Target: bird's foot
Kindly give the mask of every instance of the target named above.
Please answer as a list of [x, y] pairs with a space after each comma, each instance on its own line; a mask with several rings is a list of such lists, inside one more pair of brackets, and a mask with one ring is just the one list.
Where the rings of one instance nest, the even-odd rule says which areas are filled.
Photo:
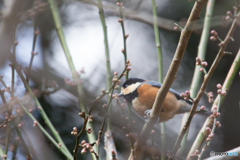
[[[147, 110], [143, 113], [145, 113], [144, 120], [145, 118], [145, 123], [148, 123], [149, 125], [149, 121], [148, 121], [150, 118], [151, 109], [149, 110]], [[160, 118], [158, 116], [158, 119], [156, 123], [159, 123], [160, 122]]]

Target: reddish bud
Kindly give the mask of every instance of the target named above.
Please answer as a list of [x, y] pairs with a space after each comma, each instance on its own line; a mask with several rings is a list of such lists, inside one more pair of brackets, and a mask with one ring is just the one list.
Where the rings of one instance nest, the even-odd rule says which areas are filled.
[[211, 36], [210, 39], [212, 41], [216, 41], [218, 39], [214, 36]]
[[225, 18], [227, 21], [231, 21], [232, 20], [230, 16], [226, 16]]
[[123, 22], [123, 19], [118, 19], [118, 22], [121, 23]]
[[131, 66], [128, 66], [127, 69], [127, 71], [130, 71], [131, 70]]
[[75, 132], [79, 131], [77, 129], [77, 127], [73, 127], [73, 131]]
[[186, 90], [185, 93], [189, 98], [190, 94], [189, 90]]
[[201, 63], [201, 59], [198, 57], [196, 57], [196, 62]]
[[220, 89], [222, 88], [222, 85], [221, 84], [217, 84], [217, 88]]
[[58, 143], [58, 145], [61, 149], [61, 143]]
[[116, 156], [116, 151], [114, 150], [111, 151], [112, 155], [112, 156]]
[[213, 98], [213, 92], [208, 92], [208, 97]]
[[209, 135], [211, 133], [211, 129], [208, 127], [206, 127], [205, 132], [205, 134]]
[[87, 151], [84, 147], [81, 151], [81, 154], [84, 155]]
[[212, 29], [211, 34], [216, 37], [218, 36], [218, 33], [214, 30], [213, 31]]
[[221, 95], [224, 96], [226, 95], [226, 91], [222, 91]]
[[20, 124], [18, 124], [18, 128], [21, 128], [23, 126]]
[[201, 63], [202, 67], [206, 67], [208, 65], [206, 61], [205, 61]]
[[39, 30], [35, 30], [34, 33], [36, 35], [37, 35], [41, 32]]
[[154, 134], [155, 132], [155, 130], [151, 130], [150, 134]]
[[79, 115], [80, 117], [85, 118], [85, 112], [80, 112]]
[[201, 111], [205, 110], [205, 106], [201, 106], [200, 109]]
[[216, 124], [215, 124], [218, 129], [219, 127], [220, 129], [221, 125], [219, 121], [216, 121]]
[[227, 13], [227, 16], [231, 16], [230, 17], [232, 16], [232, 12], [231, 11], [227, 11], [226, 15]]
[[213, 108], [216, 110], [217, 110], [218, 106], [216, 105], [215, 104]]
[[214, 134], [211, 134], [207, 137], [212, 138], [214, 137]]
[[103, 104], [102, 108], [107, 108], [107, 104]]
[[185, 93], [182, 93], [179, 95], [183, 98], [187, 96]]
[[199, 150], [195, 150], [195, 154], [199, 154]]
[[202, 72], [203, 72], [203, 68], [200, 68], [199, 71]]
[[177, 25], [176, 27], [175, 25], [174, 30], [177, 31], [178, 29]]
[[223, 93], [222, 92], [221, 89], [218, 89], [217, 92], [219, 94]]

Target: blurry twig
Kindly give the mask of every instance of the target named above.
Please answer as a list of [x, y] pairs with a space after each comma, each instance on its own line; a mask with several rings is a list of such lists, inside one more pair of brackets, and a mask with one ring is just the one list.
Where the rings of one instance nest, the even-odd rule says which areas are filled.
[[[153, 18], [151, 14], [145, 12], [135, 11], [137, 10], [128, 9], [126, 6], [122, 11], [123, 17], [134, 20], [138, 21], [151, 25], [153, 25]], [[181, 24], [181, 26], [185, 26], [186, 24], [186, 22], [179, 21], [179, 22], [172, 20], [160, 17], [158, 17], [158, 24], [157, 24], [159, 28], [170, 31], [174, 31], [174, 23]], [[105, 9], [105, 13], [109, 15], [114, 15], [119, 16], [119, 14], [118, 9], [115, 4], [109, 3], [105, 1], [104, 4], [103, 6], [102, 4], [103, 9]], [[223, 24], [222, 17], [223, 16], [217, 16], [213, 18], [212, 17], [212, 22], [211, 27], [218, 26]], [[91, 0], [76, 0], [83, 3], [90, 4], [96, 6], [97, 6], [97, 3], [95, 1]], [[199, 23], [196, 25], [193, 30], [199, 30], [203, 29], [203, 25]], [[224, 23], [230, 23], [225, 21]], [[199, 20], [200, 22], [203, 20]]]
[[[163, 81], [163, 72], [162, 57], [161, 46], [160, 42], [160, 38], [159, 29], [157, 25], [158, 23], [157, 8], [155, 0], [152, 0], [152, 4], [153, 16], [154, 29], [156, 45], [158, 56], [158, 70], [159, 82], [162, 83]], [[159, 125], [161, 125], [161, 160], [165, 160], [166, 159], [165, 152], [165, 142], [166, 144], [165, 138], [166, 140], [165, 131], [165, 123], [163, 122]]]
[[[97, 1], [98, 6], [97, 4], [99, 10], [99, 14], [103, 30], [104, 38], [105, 51], [106, 63], [106, 68], [107, 74], [106, 72], [107, 80], [107, 86], [108, 90], [110, 88], [112, 83], [111, 78], [112, 80], [111, 69], [110, 61], [109, 50], [108, 41], [107, 28], [105, 20], [104, 11], [102, 6], [102, 2], [101, 0], [97, 0]], [[111, 129], [111, 124], [108, 118], [107, 123], [107, 128], [110, 129]], [[108, 96], [108, 101], [110, 101], [109, 97]], [[111, 113], [111, 110], [110, 111]]]
[[12, 32], [15, 27], [14, 27], [19, 21], [20, 15], [19, 13], [21, 9], [21, 7], [19, 7], [23, 2], [23, 0], [4, 0], [4, 7], [2, 13], [3, 20], [2, 20], [0, 32], [0, 49], [1, 47], [0, 54], [1, 58], [0, 59], [0, 66], [3, 66], [6, 62], [7, 57], [11, 49], [12, 45]]
[[217, 55], [208, 72], [204, 77], [204, 79], [200, 89], [194, 101], [187, 121], [184, 126], [181, 130], [178, 137], [176, 142], [172, 151], [172, 156], [174, 156], [180, 147], [181, 141], [187, 130], [196, 111], [197, 106], [202, 96], [205, 92], [207, 85], [217, 66], [221, 59], [225, 53], [224, 52], [228, 44], [231, 39], [230, 38], [233, 34], [237, 26], [237, 22], [239, 18], [239, 13], [234, 20], [230, 29], [223, 42], [220, 43], [220, 47], [221, 46]]
[[[83, 112], [87, 113], [87, 110], [84, 104], [83, 105], [84, 93], [83, 87], [80, 80], [80, 77], [76, 70], [69, 50], [68, 47], [62, 27], [61, 20], [58, 9], [56, 5], [54, 0], [48, 0], [50, 6], [54, 21], [57, 33], [62, 46], [67, 60], [69, 66], [72, 74], [72, 77], [77, 86], [78, 96], [78, 100], [79, 106], [82, 112], [85, 111]], [[87, 128], [92, 128], [92, 134], [87, 134], [89, 142], [95, 142], [96, 138], [95, 137], [93, 128], [91, 124], [89, 123], [87, 123]], [[93, 158], [94, 159], [95, 159], [95, 155], [93, 154], [91, 154]]]
[[0, 128], [4, 126], [4, 125], [8, 123], [8, 120], [5, 120], [1, 125], [0, 123]]
[[36, 55], [35, 50], [36, 40], [39, 33], [38, 29], [37, 31], [37, 26], [36, 21], [34, 16], [33, 19], [33, 40], [31, 53], [31, 57], [28, 69], [27, 68], [26, 80], [28, 84], [29, 82], [29, 78], [31, 70], [34, 57]]
[[95, 106], [99, 101], [101, 98], [102, 98], [108, 93], [112, 90], [114, 90], [114, 88], [116, 85], [118, 81], [119, 80], [123, 77], [127, 69], [128, 65], [126, 65], [123, 71], [118, 78], [110, 88], [106, 91], [102, 91], [102, 93], [92, 102], [92, 106], [91, 106], [88, 114], [91, 115], [91, 113]]
[[[207, 3], [206, 11], [204, 20], [204, 24], [202, 33], [198, 49], [198, 53], [197, 57], [198, 57], [203, 60], [205, 59], [207, 46], [208, 41], [209, 37], [210, 30], [212, 17], [215, 1], [216, 0], [209, 0]], [[195, 98], [197, 93], [198, 86], [200, 85], [200, 81], [203, 73], [199, 72], [200, 66], [196, 65], [195, 64], [195, 68], [193, 77], [191, 85], [189, 90], [190, 92], [191, 97]], [[184, 150], [187, 139], [188, 131], [188, 129], [181, 143], [181, 147], [178, 151], [176, 155], [177, 157], [181, 157]], [[189, 113], [185, 113], [182, 120], [182, 128], [186, 122]]]
[[106, 156], [108, 160], [117, 160], [118, 158], [116, 153], [116, 149], [113, 138], [111, 131], [112, 130], [109, 130], [105, 132], [104, 141], [104, 149], [106, 150], [107, 156]]
[[[9, 138], [8, 136], [6, 140], [5, 150], [5, 154], [6, 156], [8, 151], [9, 139], [10, 135], [11, 127], [10, 125], [11, 123], [13, 125], [14, 129], [16, 132], [20, 140], [22, 145], [26, 152], [26, 156], [27, 160], [31, 160], [31, 155], [27, 146], [22, 136], [21, 132], [20, 132], [18, 127], [14, 124], [13, 119], [10, 118], [12, 114], [10, 108], [9, 110], [9, 105], [8, 107], [7, 102], [5, 98], [4, 93], [1, 89], [0, 92], [0, 94], [3, 102], [6, 106], [7, 108], [7, 112], [10, 120], [10, 124], [9, 123], [7, 130], [10, 130], [6, 132], [9, 134]], [[1, 79], [3, 82], [2, 78]], [[11, 91], [10, 92], [11, 94]]]
[[[18, 101], [17, 102], [22, 108], [29, 117], [33, 120], [34, 124], [35, 125], [39, 127], [39, 128], [46, 136], [56, 147], [57, 148], [68, 158], [71, 160], [72, 160], [72, 156], [67, 149], [68, 148], [61, 147], [65, 144], [61, 143], [57, 143], [51, 136], [41, 125], [35, 118], [27, 109], [21, 102], [17, 97], [14, 97], [14, 100]], [[49, 128], [51, 129], [50, 126]]]
[[85, 132], [88, 120], [88, 114], [87, 116], [82, 118], [84, 118], [84, 123], [82, 128], [78, 135], [77, 134], [76, 140], [75, 149], [74, 147], [73, 154], [74, 160], [77, 160], [77, 151], [80, 146], [79, 144], [80, 138], [84, 132]]
[[28, 91], [35, 102], [35, 103], [37, 106], [39, 111], [46, 123], [49, 128], [53, 134], [54, 136], [61, 145], [62, 148], [66, 151], [69, 158], [72, 159], [72, 155], [71, 154], [68, 150], [63, 141], [59, 135], [59, 134], [54, 127], [46, 114], [37, 98], [33, 93], [31, 89], [23, 75], [20, 69], [16, 66], [15, 65], [17, 65], [17, 62], [13, 62], [14, 66], [15, 69], [25, 86], [27, 90]]
[[16, 140], [15, 139], [13, 147], [13, 151], [11, 152], [13, 152], [12, 156], [12, 160], [14, 160], [18, 157], [16, 157], [18, 145], [19, 145], [19, 142], [20, 141]]

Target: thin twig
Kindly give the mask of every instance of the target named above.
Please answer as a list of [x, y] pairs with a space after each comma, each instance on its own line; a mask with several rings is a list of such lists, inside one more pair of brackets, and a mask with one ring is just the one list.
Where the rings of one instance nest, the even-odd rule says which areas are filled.
[[162, 107], [162, 105], [167, 93], [173, 82], [175, 78], [174, 78], [180, 65], [182, 59], [189, 39], [193, 29], [199, 16], [202, 9], [207, 0], [200, 0], [196, 2], [193, 8], [190, 16], [188, 20], [186, 25], [182, 31], [178, 46], [176, 51], [172, 62], [166, 77], [164, 81], [162, 86], [158, 92], [153, 106], [150, 114], [149, 123], [145, 123], [145, 124], [136, 142], [134, 147], [135, 153], [135, 155], [130, 154], [129, 159], [130, 160], [134, 158], [134, 159], [138, 160], [141, 154], [142, 148], [143, 147], [146, 140], [154, 125], [158, 118], [158, 116]]
[[87, 115], [84, 119], [84, 123], [82, 128], [78, 135], [77, 134], [76, 140], [75, 149], [74, 147], [73, 154], [74, 160], [77, 160], [77, 151], [79, 147], [79, 144], [80, 138], [84, 132], [85, 132], [88, 120], [88, 116]]
[[88, 114], [91, 115], [92, 111], [98, 102], [108, 93], [112, 90], [114, 90], [114, 88], [116, 85], [118, 80], [119, 80], [123, 77], [126, 72], [126, 70], [128, 66], [126, 65], [123, 71], [118, 78], [114, 83], [108, 90], [109, 91], [105, 91], [100, 94], [92, 103], [92, 106], [91, 106], [89, 111]]
[[[156, 45], [158, 56], [158, 70], [159, 82], [162, 83], [163, 81], [163, 71], [162, 58], [161, 45], [160, 40], [160, 36], [159, 32], [158, 23], [157, 8], [155, 0], [152, 0], [152, 4], [153, 16], [154, 29]], [[161, 160], [165, 160], [166, 159], [165, 148], [165, 138], [166, 140], [165, 131], [165, 124], [164, 122], [160, 124], [161, 126], [161, 156]]]
[[[61, 20], [58, 9], [56, 5], [54, 0], [48, 0], [50, 6], [54, 21], [57, 33], [63, 49], [70, 69], [72, 74], [72, 77], [75, 83], [77, 84], [78, 98], [79, 108], [80, 106], [81, 111], [87, 113], [87, 110], [83, 102], [84, 96], [85, 95], [84, 92], [83, 87], [80, 80], [80, 77], [75, 68], [70, 52], [68, 46], [66, 42], [65, 36], [62, 27]], [[96, 140], [93, 129], [92, 124], [88, 123], [87, 124], [87, 128], [92, 128], [92, 134], [87, 134], [88, 139], [90, 143], [93, 142], [97, 141]], [[91, 154], [92, 158], [95, 159], [95, 155], [93, 154]], [[96, 148], [95, 149], [96, 151]]]
[[8, 124], [8, 120], [5, 120], [1, 125], [0, 123], [0, 128], [4, 126], [6, 124]]
[[[210, 141], [207, 141], [205, 145], [202, 149], [199, 155], [198, 156], [198, 160], [201, 160], [201, 157], [208, 146], [209, 146], [212, 138], [209, 139]], [[214, 120], [212, 128], [210, 135], [214, 135], [214, 133], [216, 126], [216, 122], [217, 116], [216, 116], [212, 119], [214, 119], [213, 122]], [[217, 108], [217, 112], [219, 112], [220, 107], [221, 103], [221, 99], [222, 95], [220, 93], [219, 95], [219, 99]]]
[[72, 160], [71, 154], [68, 150], [63, 141], [59, 135], [59, 134], [54, 127], [51, 122], [47, 115], [43, 109], [40, 103], [37, 98], [33, 93], [30, 87], [24, 77], [20, 69], [15, 66], [16, 64], [17, 66], [17, 62], [13, 62], [12, 64], [14, 64], [13, 66], [21, 79], [25, 86], [27, 90], [28, 91], [35, 102], [37, 106], [39, 111], [46, 123], [49, 128], [53, 134], [56, 139], [57, 139], [58, 143], [60, 143], [62, 148], [64, 148], [68, 154], [68, 157], [71, 157]]
[[[195, 150], [199, 150], [203, 143], [206, 138], [205, 131], [206, 127], [211, 127], [213, 123], [213, 119], [212, 118], [208, 118], [205, 122], [202, 128], [199, 132], [196, 139], [195, 140], [188, 154], [187, 159], [189, 160], [191, 159], [191, 155]], [[238, 53], [234, 61], [233, 62], [231, 67], [223, 84], [222, 89], [224, 91], [229, 90], [230, 87], [233, 81], [234, 77], [235, 77], [240, 66], [240, 48], [238, 52]], [[215, 100], [212, 106], [212, 110], [215, 105], [221, 105], [225, 98], [225, 96], [221, 98], [221, 99], [220, 103], [219, 100], [220, 96], [218, 94], [218, 96]]]
[[34, 16], [33, 18], [33, 26], [34, 24], [33, 29], [33, 40], [31, 53], [31, 57], [28, 69], [27, 68], [26, 80], [28, 84], [29, 82], [29, 78], [31, 73], [31, 69], [32, 67], [33, 61], [35, 54], [35, 50], [36, 40], [39, 33], [38, 33], [36, 21]]
[[[208, 43], [210, 30], [212, 17], [215, 1], [216, 0], [209, 0], [207, 3], [206, 11], [204, 19], [204, 22], [203, 29], [200, 41], [198, 48], [198, 52], [197, 57], [198, 57], [203, 60], [205, 60], [206, 55], [207, 43]], [[197, 90], [200, 84], [200, 82], [202, 75], [200, 71], [199, 73], [200, 66], [196, 65], [195, 66], [192, 82], [189, 90], [190, 92], [191, 97], [195, 98], [197, 94]], [[181, 147], [178, 151], [176, 155], [177, 157], [181, 157], [184, 150], [187, 139], [188, 133], [188, 129], [181, 143]], [[186, 122], [189, 113], [185, 113], [182, 120], [182, 128]]]
[[16, 158], [17, 150], [19, 142], [20, 141], [16, 140], [14, 142], [13, 149], [12, 160], [15, 160]]
[[[26, 156], [27, 160], [31, 160], [31, 155], [27, 146], [21, 134], [21, 132], [20, 132], [18, 127], [14, 124], [13, 119], [11, 119], [10, 124], [12, 124], [22, 144], [24, 149], [25, 149], [26, 153]], [[12, 114], [10, 108], [9, 110], [9, 105], [8, 107], [7, 102], [5, 98], [4, 93], [1, 89], [0, 92], [0, 93], [3, 103], [6, 105], [7, 109], [8, 116], [11, 117]], [[6, 140], [5, 150], [5, 154], [6, 156], [8, 151], [9, 139], [10, 135], [11, 127], [12, 126], [8, 125], [7, 133], [9, 134], [9, 138], [8, 136]]]
[[229, 36], [231, 38], [237, 26], [237, 22], [239, 17], [239, 14], [238, 14], [233, 22], [231, 27], [228, 33], [223, 42], [221, 42], [221, 46], [217, 55], [213, 63], [212, 64], [210, 69], [208, 73], [204, 76], [204, 80], [201, 86], [200, 90], [197, 95], [195, 100], [194, 101], [187, 121], [179, 134], [179, 135], [175, 144], [172, 151], [172, 156], [174, 157], [176, 153], [180, 147], [181, 142], [183, 138], [183, 137], [187, 130], [196, 111], [197, 106], [202, 96], [205, 92], [207, 85], [217, 66], [221, 59], [224, 54], [224, 52], [230, 40]]

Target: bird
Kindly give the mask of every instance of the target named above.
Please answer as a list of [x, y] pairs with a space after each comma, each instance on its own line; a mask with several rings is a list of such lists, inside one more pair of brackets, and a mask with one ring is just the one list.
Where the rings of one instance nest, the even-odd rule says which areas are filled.
[[[139, 78], [130, 78], [124, 82], [121, 88], [121, 93], [118, 94], [118, 97], [123, 97], [127, 102], [131, 104], [133, 108], [141, 117], [145, 117], [150, 115], [150, 112], [154, 103], [158, 90], [160, 89], [162, 84], [158, 82], [150, 80], [146, 80]], [[158, 116], [158, 123], [164, 122], [169, 120], [173, 118], [176, 114], [187, 113], [185, 112], [190, 112], [192, 103], [194, 103], [190, 100], [184, 100], [184, 98], [182, 98], [178, 92], [170, 88], [163, 103], [162, 109], [161, 110]], [[203, 113], [210, 115], [209, 111], [204, 110]], [[199, 106], [198, 109], [200, 108]]]

